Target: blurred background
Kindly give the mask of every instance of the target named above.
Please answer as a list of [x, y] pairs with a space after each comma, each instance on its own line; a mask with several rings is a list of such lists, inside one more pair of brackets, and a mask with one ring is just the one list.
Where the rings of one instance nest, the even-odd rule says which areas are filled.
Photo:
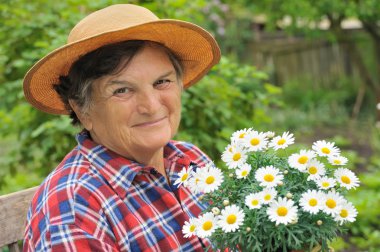
[[192, 87], [183, 94], [183, 116], [180, 132], [176, 138], [194, 143], [203, 149], [217, 164], [232, 132], [242, 128], [252, 127], [258, 130], [278, 132], [289, 131], [294, 133], [298, 144], [309, 146], [312, 142], [322, 139], [335, 142], [342, 150], [342, 155], [350, 159], [349, 167], [358, 174], [362, 183], [360, 188], [350, 193], [348, 199], [353, 202], [359, 212], [356, 222], [348, 226], [348, 233], [331, 244], [338, 251], [380, 251], [380, 53], [380, 0], [210, 0], [114, 1], [73, 0], [63, 1], [35, 0], [1, 0], [0, 8], [0, 195], [38, 185], [75, 144], [74, 135], [81, 129], [72, 127], [67, 117], [53, 116], [41, 113], [25, 102], [22, 89], [22, 78], [33, 63], [52, 50], [64, 44], [71, 28], [83, 17], [93, 11], [111, 4], [128, 2], [145, 6], [162, 18], [174, 18], [193, 22], [211, 31], [220, 44], [223, 56], [222, 60], [199, 84]]

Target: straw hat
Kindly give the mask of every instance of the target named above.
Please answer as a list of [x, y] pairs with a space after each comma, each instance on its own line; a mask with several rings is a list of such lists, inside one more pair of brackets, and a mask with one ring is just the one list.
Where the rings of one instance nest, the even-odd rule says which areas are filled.
[[72, 30], [69, 35], [67, 44], [53, 51], [39, 61], [29, 70], [24, 79], [24, 91], [26, 99], [35, 107], [42, 111], [53, 114], [69, 114], [59, 96], [52, 86], [57, 83], [60, 75], [67, 75], [71, 66], [79, 57], [104, 45], [129, 40], [146, 40], [161, 43], [175, 53], [181, 61], [184, 67], [184, 88], [189, 87], [203, 77], [213, 65], [220, 60], [220, 50], [217, 43], [210, 33], [198, 26], [191, 23], [178, 20], [160, 19], [147, 9], [139, 6], [128, 4], [117, 4], [97, 11], [82, 19]]

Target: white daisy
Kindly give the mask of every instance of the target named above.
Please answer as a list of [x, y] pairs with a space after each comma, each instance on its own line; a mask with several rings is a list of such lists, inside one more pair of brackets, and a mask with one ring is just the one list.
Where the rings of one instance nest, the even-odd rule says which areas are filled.
[[323, 198], [322, 211], [333, 216], [334, 216], [337, 214], [339, 214], [341, 205], [343, 204], [345, 200], [339, 193], [335, 192], [329, 192], [325, 194]]
[[221, 211], [221, 215], [219, 217], [218, 221], [218, 225], [223, 231], [227, 233], [236, 231], [243, 223], [245, 215], [242, 209], [240, 208], [236, 205], [230, 205]]
[[241, 178], [246, 179], [249, 174], [251, 170], [251, 166], [249, 164], [245, 164], [240, 167], [241, 168], [236, 169], [236, 174], [238, 179], [243, 179]]
[[281, 136], [277, 136], [272, 139], [268, 146], [273, 148], [275, 150], [288, 148], [287, 147], [290, 145], [294, 143], [294, 136], [293, 134], [288, 132], [284, 132]]
[[265, 166], [267, 167], [262, 167], [257, 170], [255, 174], [255, 179], [260, 182], [260, 186], [267, 187], [274, 187], [278, 185], [278, 183], [282, 182], [283, 178], [283, 176], [279, 169], [276, 168], [272, 166]]
[[261, 195], [263, 204], [268, 204], [273, 201], [276, 197], [277, 195], [277, 191], [273, 188], [264, 188], [262, 192], [261, 190]]
[[197, 174], [199, 171], [199, 181], [197, 184], [202, 192], [207, 193], [213, 192], [213, 191], [217, 190], [222, 183], [224, 179], [222, 171], [219, 168], [215, 167], [213, 163], [208, 163], [204, 168], [200, 169], [198, 169]]
[[240, 144], [246, 135], [248, 133], [253, 131], [253, 129], [251, 128], [244, 128], [246, 129], [239, 130], [233, 133], [231, 137], [231, 142], [234, 144]]
[[319, 188], [322, 189], [326, 190], [332, 188], [336, 185], [336, 182], [334, 178], [331, 178], [324, 176], [319, 178], [315, 180], [314, 180]]
[[337, 156], [332, 156], [328, 157], [328, 161], [331, 165], [342, 166], [347, 164], [348, 160], [347, 158], [339, 155]]
[[177, 185], [177, 187], [180, 187], [183, 183], [185, 187], [186, 185], [186, 183], [190, 177], [193, 167], [191, 166], [189, 166], [189, 169], [186, 169], [186, 167], [182, 167], [184, 168], [179, 172], [177, 176], [180, 178], [176, 179], [173, 185]]
[[306, 150], [302, 150], [298, 153], [293, 154], [288, 158], [288, 162], [291, 167], [297, 169], [302, 172], [305, 172], [307, 167], [308, 162], [315, 157], [315, 153], [314, 151]]
[[196, 218], [190, 218], [189, 221], [185, 221], [185, 222], [182, 228], [182, 233], [184, 234], [184, 238], [189, 238], [196, 234]]
[[309, 175], [307, 179], [308, 181], [310, 180], [314, 180], [318, 179], [326, 174], [326, 172], [324, 164], [315, 159], [313, 159], [308, 162], [306, 166], [306, 170]]
[[217, 225], [217, 218], [210, 212], [208, 212], [197, 218], [195, 222], [196, 224], [196, 232], [197, 236], [201, 238], [205, 238], [211, 236], [212, 234], [218, 226]]
[[259, 193], [252, 193], [246, 196], [245, 199], [245, 204], [251, 209], [256, 209], [261, 208], [262, 202], [262, 195], [259, 191]]
[[355, 188], [359, 186], [359, 180], [355, 174], [351, 171], [345, 168], [338, 168], [334, 173], [334, 175], [336, 179], [340, 184], [343, 187], [347, 189]]
[[358, 213], [356, 209], [351, 202], [345, 201], [341, 204], [341, 205], [339, 213], [335, 216], [334, 217], [335, 221], [340, 222], [341, 226], [344, 222], [354, 222]]
[[303, 193], [300, 198], [299, 203], [303, 210], [312, 214], [314, 214], [318, 213], [321, 208], [322, 208], [324, 200], [324, 195], [322, 192], [314, 190], [307, 190], [309, 191]]
[[266, 131], [268, 132], [265, 132], [265, 134], [268, 139], [273, 139], [271, 138], [275, 137], [275, 132], [270, 131]]
[[279, 197], [278, 199], [270, 203], [268, 209], [267, 207], [267, 212], [268, 216], [271, 221], [276, 223], [276, 225], [283, 224], [287, 225], [298, 218], [297, 213], [297, 208], [294, 204], [294, 201], [290, 199]]
[[327, 157], [332, 156], [336, 156], [340, 154], [340, 150], [335, 145], [335, 143], [331, 142], [327, 142], [324, 140], [320, 140], [313, 143], [312, 148], [319, 156], [325, 156]]
[[243, 145], [248, 148], [249, 151], [259, 151], [263, 150], [267, 147], [267, 143], [268, 141], [266, 137], [266, 134], [262, 132], [252, 131], [248, 133], [247, 133], [244, 138], [242, 142]]
[[246, 163], [247, 157], [247, 151], [241, 147], [236, 145], [231, 144], [233, 145], [228, 145], [222, 155], [222, 159], [227, 165], [229, 169], [233, 169]]
[[196, 171], [192, 170], [190, 174], [190, 179], [189, 177], [185, 186], [190, 189], [190, 190], [193, 194], [197, 194], [201, 193], [201, 191], [199, 185], [200, 180], [202, 175], [200, 171], [202, 169], [197, 169]]

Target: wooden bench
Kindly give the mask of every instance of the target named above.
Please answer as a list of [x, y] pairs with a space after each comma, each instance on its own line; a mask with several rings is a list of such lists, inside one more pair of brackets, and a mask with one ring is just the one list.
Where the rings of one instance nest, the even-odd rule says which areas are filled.
[[20, 251], [20, 247], [18, 242], [23, 239], [26, 220], [27, 211], [32, 198], [37, 188], [38, 187], [34, 187], [29, 189], [5, 195], [0, 196], [0, 252], [2, 251], [4, 246], [7, 246], [10, 252], [16, 252]]

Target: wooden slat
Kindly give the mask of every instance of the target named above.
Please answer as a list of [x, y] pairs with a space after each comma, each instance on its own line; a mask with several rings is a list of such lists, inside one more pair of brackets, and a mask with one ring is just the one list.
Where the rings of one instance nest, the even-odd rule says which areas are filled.
[[38, 187], [34, 187], [29, 189], [1, 196], [0, 197], [0, 248], [5, 245], [9, 245], [23, 239], [26, 217], [27, 211], [31, 200], [37, 188]]

